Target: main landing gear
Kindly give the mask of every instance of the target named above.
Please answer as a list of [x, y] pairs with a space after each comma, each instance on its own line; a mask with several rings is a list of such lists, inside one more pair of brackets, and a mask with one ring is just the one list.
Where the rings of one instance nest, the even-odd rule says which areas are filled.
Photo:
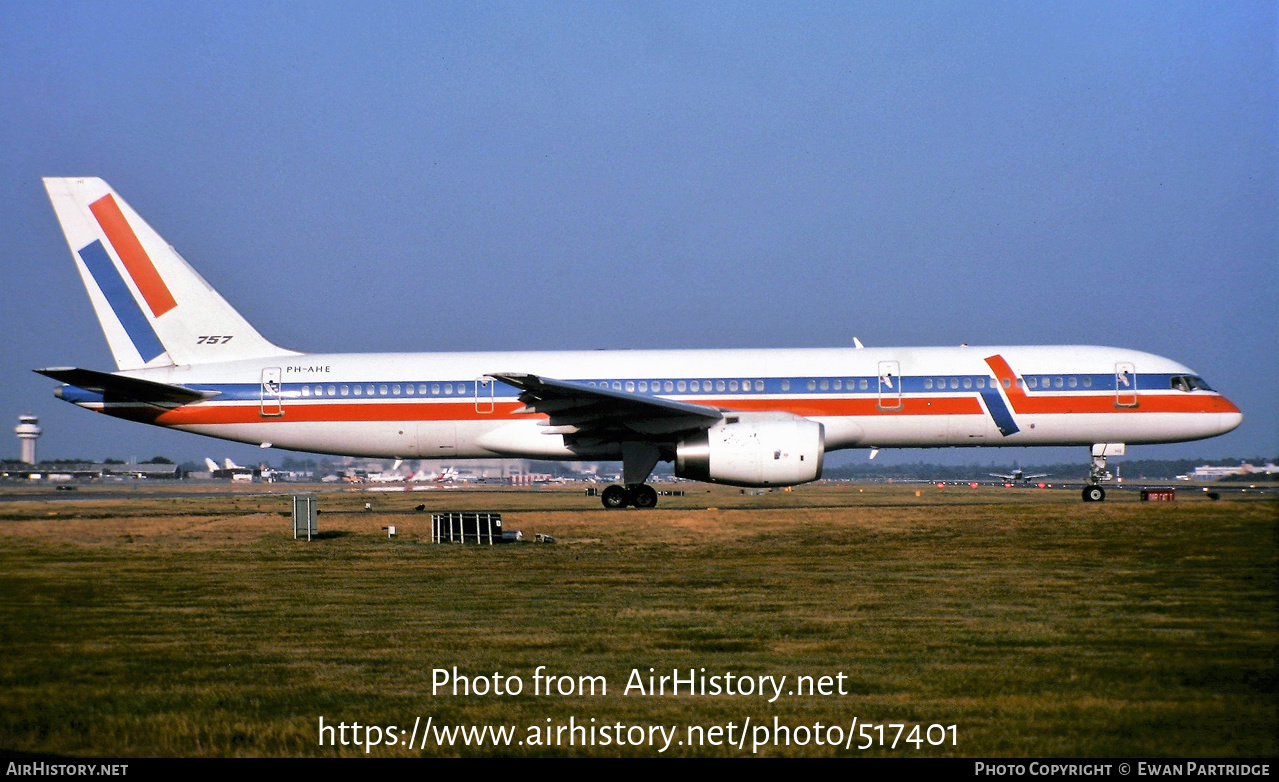
[[645, 484], [640, 484], [623, 487], [619, 485], [610, 485], [602, 492], [602, 504], [609, 509], [618, 509], [633, 506], [637, 508], [651, 508], [656, 506], [658, 496], [656, 490]]
[[1105, 490], [1098, 484], [1103, 481], [1111, 480], [1113, 476], [1106, 468], [1106, 460], [1108, 456], [1122, 456], [1125, 452], [1125, 443], [1097, 443], [1092, 446], [1091, 452], [1092, 458], [1089, 475], [1088, 484], [1082, 491], [1082, 499], [1086, 502], [1097, 502], [1104, 501], [1106, 494]]
[[652, 442], [622, 442], [624, 486], [611, 484], [602, 492], [601, 499], [605, 509], [618, 509], [630, 506], [644, 509], [656, 507], [658, 495], [656, 491], [645, 483], [660, 458], [660, 449]]

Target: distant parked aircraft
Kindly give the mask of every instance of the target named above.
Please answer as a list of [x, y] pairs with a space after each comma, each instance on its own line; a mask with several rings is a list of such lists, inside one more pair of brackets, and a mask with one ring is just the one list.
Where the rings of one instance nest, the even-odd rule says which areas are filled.
[[205, 463], [212, 478], [219, 479], [244, 480], [251, 480], [255, 471], [254, 468], [237, 465], [229, 458], [224, 459], [224, 467], [219, 467], [215, 461], [206, 457]]

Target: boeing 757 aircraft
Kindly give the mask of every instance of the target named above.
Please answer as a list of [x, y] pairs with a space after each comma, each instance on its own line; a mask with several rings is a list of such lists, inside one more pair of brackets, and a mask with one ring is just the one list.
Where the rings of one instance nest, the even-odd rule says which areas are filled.
[[609, 486], [601, 496], [606, 508], [653, 507], [658, 495], [646, 482], [658, 461], [674, 461], [676, 475], [701, 481], [755, 487], [796, 485], [819, 479], [826, 452], [850, 448], [1077, 445], [1090, 447], [1092, 460], [1085, 501], [1103, 500], [1107, 457], [1123, 454], [1126, 445], [1194, 440], [1226, 433], [1240, 425], [1242, 413], [1189, 368], [1168, 359], [1134, 350], [1089, 346], [1028, 346], [815, 349], [336, 354], [304, 354], [268, 342], [105, 182], [97, 178], [46, 178], [44, 183], [117, 365], [115, 373], [73, 367], [36, 370], [63, 383], [54, 393], [66, 401], [108, 415], [230, 440], [298, 451], [403, 459], [516, 457], [573, 460], [622, 460], [624, 485]]

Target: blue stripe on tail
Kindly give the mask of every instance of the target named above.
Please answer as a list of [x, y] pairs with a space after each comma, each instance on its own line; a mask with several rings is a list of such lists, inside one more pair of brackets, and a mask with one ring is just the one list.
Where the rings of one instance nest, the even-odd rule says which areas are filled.
[[100, 240], [96, 240], [77, 251], [79, 255], [144, 361], [148, 362], [166, 351], [116, 267], [105, 250]]

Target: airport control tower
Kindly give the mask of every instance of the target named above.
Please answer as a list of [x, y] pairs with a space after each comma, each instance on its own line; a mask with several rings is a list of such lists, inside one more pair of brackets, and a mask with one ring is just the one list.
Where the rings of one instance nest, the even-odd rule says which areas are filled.
[[36, 464], [36, 441], [42, 433], [42, 429], [38, 425], [38, 417], [28, 414], [19, 416], [20, 423], [14, 430], [21, 443], [21, 461], [28, 464]]

